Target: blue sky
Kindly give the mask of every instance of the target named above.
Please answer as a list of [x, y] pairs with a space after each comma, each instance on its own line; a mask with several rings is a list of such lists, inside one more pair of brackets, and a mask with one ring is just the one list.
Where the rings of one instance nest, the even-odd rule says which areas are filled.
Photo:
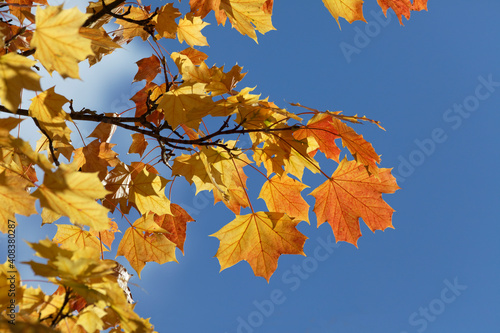
[[[249, 264], [242, 262], [220, 273], [218, 260], [214, 256], [220, 242], [209, 236], [235, 217], [222, 203], [213, 207], [211, 195], [203, 193], [193, 200], [194, 188], [182, 182], [177, 183], [172, 201], [185, 207], [197, 222], [189, 224], [184, 256], [179, 252], [179, 263], [147, 264], [139, 280], [136, 275], [130, 280], [137, 311], [142, 317], [150, 317], [158, 332], [294, 332], [387, 333], [498, 332], [500, 303], [499, 184], [500, 153], [495, 138], [499, 121], [500, 89], [499, 2], [491, 0], [446, 2], [431, 0], [428, 5], [429, 11], [416, 13], [402, 27], [392, 11], [379, 24], [380, 9], [374, 0], [365, 2], [364, 15], [369, 24], [358, 22], [350, 24], [341, 19], [342, 31], [320, 1], [276, 1], [272, 22], [278, 30], [259, 37], [259, 45], [230, 28], [211, 25], [203, 30], [211, 47], [200, 48], [209, 55], [208, 64], [232, 66], [237, 62], [248, 74], [237, 88], [257, 86], [256, 91], [285, 108], [290, 101], [322, 110], [342, 110], [349, 115], [359, 114], [381, 121], [387, 132], [370, 125], [356, 126], [356, 130], [371, 142], [382, 157], [382, 167], [392, 168], [402, 190], [383, 197], [396, 211], [393, 216], [394, 229], [372, 233], [362, 222], [358, 248], [342, 242], [335, 245], [331, 229], [326, 223], [317, 229], [314, 216], [310, 227], [303, 222], [298, 227], [308, 238], [304, 252], [310, 256], [281, 256], [278, 268], [268, 284], [265, 279], [254, 276]], [[92, 78], [92, 71], [82, 73], [83, 81], [65, 81], [66, 96], [70, 99], [72, 90], [90, 83], [92, 87], [78, 89], [82, 106], [115, 112], [132, 106], [128, 100], [141, 86], [130, 84], [137, 69], [132, 63], [152, 53], [148, 46], [133, 42], [112, 60], [106, 60], [95, 67], [107, 74], [104, 78]], [[53, 236], [53, 226], [34, 232], [40, 222], [35, 218], [19, 217], [19, 236], [34, 241], [43, 233]], [[31, 251], [22, 246], [17, 257], [30, 261]], [[308, 173], [304, 181], [317, 185], [324, 180]], [[186, 46], [171, 42], [165, 44], [169, 51], [180, 51]], [[251, 195], [256, 198], [260, 189], [258, 182], [251, 184]], [[265, 206], [262, 200], [253, 199], [262, 210]], [[347, 55], [343, 50], [354, 48], [356, 52]], [[312, 196], [306, 196], [310, 205], [315, 204]], [[125, 148], [120, 156], [127, 160]], [[82, 124], [84, 132], [92, 129]]]

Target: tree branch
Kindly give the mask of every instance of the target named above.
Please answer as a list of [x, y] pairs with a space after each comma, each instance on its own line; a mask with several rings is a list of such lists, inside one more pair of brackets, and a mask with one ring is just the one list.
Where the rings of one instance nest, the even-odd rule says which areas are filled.
[[[249, 129], [241, 128], [241, 124], [237, 124], [233, 129], [224, 129], [228, 127], [229, 118], [226, 118], [221, 127], [215, 132], [196, 139], [183, 139], [185, 138], [178, 139], [167, 137], [160, 134], [160, 132], [164, 127], [163, 123], [159, 128], [148, 122], [147, 130], [134, 125], [130, 125], [126, 123], [142, 123], [143, 117], [113, 117], [102, 114], [96, 114], [98, 112], [85, 108], [77, 112], [73, 110], [69, 114], [72, 120], [88, 121], [100, 123], [101, 122], [112, 124], [122, 128], [154, 138], [159, 141], [170, 147], [173, 146], [178, 149], [191, 151], [190, 145], [211, 146], [218, 146], [227, 149], [227, 145], [220, 143], [220, 140], [210, 141], [214, 138], [234, 134], [238, 134], [274, 132], [297, 130], [300, 126], [296, 125], [280, 128], [271, 128]], [[0, 112], [25, 116], [29, 116], [28, 110], [19, 108], [16, 112], [12, 112], [0, 104]], [[185, 145], [184, 146], [174, 146], [174, 144]], [[175, 133], [170, 127], [169, 129]]]

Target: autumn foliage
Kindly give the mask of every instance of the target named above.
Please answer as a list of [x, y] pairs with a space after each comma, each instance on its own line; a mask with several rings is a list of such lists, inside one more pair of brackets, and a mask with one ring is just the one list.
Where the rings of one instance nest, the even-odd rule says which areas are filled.
[[[114, 246], [118, 256], [123, 256], [139, 276], [147, 262], [165, 263], [176, 260], [176, 248], [183, 250], [187, 223], [194, 220], [176, 201], [176, 195], [171, 186], [181, 176], [196, 187], [196, 192], [209, 191], [236, 216], [212, 236], [221, 241], [216, 255], [223, 270], [243, 260], [248, 262], [256, 275], [269, 280], [282, 254], [305, 254], [303, 250], [307, 237], [295, 227], [303, 221], [329, 224], [337, 240], [357, 245], [360, 235], [360, 217], [372, 231], [392, 228], [392, 208], [382, 199], [382, 193], [394, 193], [398, 188], [390, 169], [379, 168], [380, 157], [369, 143], [351, 125], [368, 122], [381, 127], [379, 123], [364, 116], [351, 116], [294, 104], [285, 109], [256, 93], [253, 88], [238, 88], [245, 76], [240, 65], [229, 68], [209, 66], [208, 55], [196, 48], [209, 45], [202, 29], [207, 26], [206, 17], [213, 12], [218, 25], [230, 23], [237, 31], [257, 41], [257, 35], [274, 30], [272, 23], [273, 0], [189, 0], [190, 12], [182, 13], [170, 2], [156, 9], [140, 1], [106, 0], [87, 3], [85, 14], [77, 8], [50, 5], [47, 0], [8, 0], [0, 4], [0, 110], [5, 116], [0, 119], [0, 231], [6, 233], [16, 214], [27, 216], [39, 214], [44, 225], [58, 221], [55, 238], [30, 244], [37, 255], [46, 261], [26, 261], [33, 271], [59, 287], [53, 295], [17, 282], [16, 303], [18, 307], [16, 325], [10, 327], [5, 309], [8, 302], [6, 276], [15, 263], [7, 261], [0, 269], [1, 329], [43, 332], [93, 332], [107, 329], [111, 332], [151, 332], [154, 326], [134, 312], [126, 282], [130, 276], [124, 268], [105, 254]], [[67, 80], [80, 79], [79, 66], [94, 65], [104, 57], [126, 47], [136, 37], [148, 42], [152, 56], [137, 61], [137, 73], [132, 81], [143, 86], [131, 99], [136, 107], [119, 113], [106, 113], [87, 109], [83, 102], [58, 93], [58, 86], [41, 87], [40, 77], [56, 73]], [[322, 0], [335, 20], [363, 21], [363, 0]], [[409, 19], [412, 11], [426, 10], [426, 0], [376, 0], [385, 13], [391, 8], [400, 20]], [[134, 163], [124, 163], [113, 149], [125, 140], [115, 140], [117, 128], [121, 136], [132, 135], [128, 152], [138, 157]], [[324, 181], [309, 193], [316, 201], [310, 210], [302, 192], [309, 186], [302, 181], [306, 169]], [[247, 183], [249, 177], [262, 185], [259, 197], [267, 204], [267, 211], [254, 211]], [[82, 122], [94, 122], [96, 126], [80, 148], [75, 146], [76, 136], [67, 125], [77, 126]], [[23, 140], [22, 125], [34, 120], [41, 138], [34, 144]], [[163, 39], [175, 39], [189, 46], [180, 52], [171, 52], [162, 45]], [[317, 160], [323, 155], [338, 167], [332, 174], [327, 174]], [[30, 101], [23, 100], [22, 93], [28, 89], [36, 94]], [[135, 222], [127, 219], [132, 212], [141, 214]], [[117, 231], [123, 232], [118, 245], [114, 240]], [[27, 109], [20, 108], [21, 101], [30, 103]], [[110, 213], [122, 214], [113, 220]]]

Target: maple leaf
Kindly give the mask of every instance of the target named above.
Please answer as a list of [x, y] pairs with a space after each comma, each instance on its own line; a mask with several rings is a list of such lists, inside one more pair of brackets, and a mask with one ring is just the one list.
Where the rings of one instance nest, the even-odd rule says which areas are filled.
[[79, 30], [80, 35], [90, 40], [91, 42], [91, 47], [93, 55], [88, 55], [89, 65], [92, 66], [101, 60], [103, 56], [109, 54], [118, 48], [121, 48], [121, 46], [113, 41], [102, 27], [98, 28], [93, 28], [81, 27]]
[[308, 186], [300, 182], [285, 175], [281, 176], [274, 176], [263, 184], [259, 197], [265, 201], [269, 211], [285, 213], [295, 220], [309, 222], [308, 214], [309, 206], [300, 194], [301, 191], [308, 187]]
[[[97, 0], [94, 2], [89, 2], [88, 6], [86, 9], [86, 13], [91, 15], [99, 12], [103, 12], [104, 8], [103, 5], [108, 6], [116, 0]], [[89, 25], [90, 28], [99, 28], [108, 23], [112, 20], [112, 16], [108, 14], [105, 14], [94, 22]], [[121, 3], [112, 8], [111, 12], [115, 14], [119, 14], [123, 9], [124, 5], [125, 4]]]
[[[48, 138], [43, 134], [37, 142], [35, 151], [41, 152], [45, 151], [48, 153], [48, 157], [49, 161], [54, 162], [54, 156], [58, 159], [61, 154], [69, 161], [75, 149], [70, 143], [62, 142], [64, 141], [54, 140], [52, 142], [52, 151], [50, 147], [50, 142]], [[69, 127], [67, 131], [69, 133]]]
[[[100, 122], [88, 137], [92, 137], [97, 138], [102, 142], [105, 143], [103, 142], [109, 143], [117, 128], [117, 126], [116, 125], [103, 122]], [[105, 113], [105, 116], [112, 117], [119, 117], [119, 115], [115, 113]]]
[[96, 332], [96, 331], [100, 332], [104, 327], [104, 323], [103, 319], [107, 314], [105, 310], [97, 306], [93, 305], [89, 305], [79, 312], [78, 318], [76, 324], [80, 326], [87, 332]]
[[118, 226], [115, 222], [110, 219], [109, 222], [108, 229], [103, 231], [98, 231], [90, 230], [90, 233], [99, 239], [102, 243], [110, 248], [115, 238], [115, 234], [116, 232], [120, 232], [120, 230], [118, 230]]
[[103, 206], [108, 207], [112, 213], [117, 207], [120, 203], [120, 209], [124, 214], [128, 214], [132, 204], [128, 202], [130, 194], [130, 187], [132, 180], [132, 168], [123, 163], [120, 163], [108, 173], [104, 181], [105, 187], [110, 193], [108, 194], [103, 202]]
[[39, 94], [35, 97], [31, 99], [32, 102], [29, 108], [29, 115], [34, 118], [36, 118], [40, 126], [49, 136], [52, 140], [56, 140], [68, 144], [70, 143], [70, 137], [71, 131], [67, 126], [65, 120], [71, 120], [69, 115], [62, 108], [62, 106], [70, 101], [67, 98], [54, 92], [54, 87], [52, 87], [47, 90]]
[[[208, 147], [202, 151], [204, 156], [202, 160], [214, 186], [214, 195], [215, 203], [221, 201], [236, 214], [239, 214], [241, 208], [249, 207], [248, 197], [245, 190], [247, 177], [243, 171], [243, 167], [251, 163], [247, 156], [243, 153], [238, 154], [238, 156], [230, 156], [227, 151], [220, 147], [214, 148]], [[235, 141], [229, 141], [225, 143], [229, 147], [234, 147]]]
[[36, 214], [35, 203], [36, 199], [30, 196], [29, 192], [25, 191], [26, 180], [18, 176], [7, 176], [6, 171], [0, 173], [0, 202], [2, 203], [0, 206], [0, 232], [7, 233], [10, 221], [15, 221], [15, 214], [20, 214], [25, 216], [29, 216], [32, 214]]
[[119, 245], [117, 252], [117, 256], [125, 256], [139, 276], [146, 263], [153, 261], [162, 264], [171, 261], [177, 262], [175, 255], [175, 250], [176, 244], [171, 241], [164, 235], [167, 231], [159, 226], [154, 220], [154, 214], [143, 215], [143, 216], [134, 222], [133, 226], [127, 229]]
[[108, 229], [108, 219], [107, 214], [108, 210], [94, 200], [104, 197], [108, 193], [99, 180], [96, 173], [85, 173], [76, 171], [72, 171], [70, 166], [62, 165], [54, 172], [46, 169], [43, 183], [32, 195], [40, 200], [40, 205], [62, 215], [68, 216], [72, 222], [90, 226], [93, 229], [97, 231]]
[[173, 7], [173, 3], [168, 3], [160, 8], [157, 15], [153, 18], [153, 22], [155, 22], [155, 28], [158, 33], [160, 37], [167, 38], [175, 38], [178, 26], [174, 19], [182, 15], [177, 8]]
[[427, 1], [429, 0], [414, 0], [413, 3], [412, 9], [413, 11], [417, 11], [426, 10], [427, 12]]
[[161, 71], [161, 66], [160, 61], [157, 56], [153, 55], [148, 58], [144, 58], [136, 62], [137, 66], [139, 67], [138, 71], [133, 80], [133, 82], [141, 81], [142, 80], [146, 80], [146, 82], [151, 82]]
[[145, 139], [143, 134], [139, 133], [133, 133], [135, 134], [131, 134], [133, 140], [128, 152], [129, 153], [135, 153], [140, 154], [141, 158], [148, 145], [148, 143]]
[[211, 80], [212, 74], [210, 70], [203, 60], [199, 65], [195, 65], [188, 56], [180, 53], [175, 52], [170, 56], [177, 66], [180, 74], [181, 74], [184, 81], [191, 84], [200, 83], [204, 83], [208, 84]]
[[102, 248], [105, 251], [109, 251], [106, 247], [102, 246], [101, 248], [101, 243], [97, 237], [88, 231], [85, 230], [78, 226], [73, 225], [61, 224], [57, 224], [57, 231], [53, 239], [53, 241], [61, 245], [62, 248], [68, 248], [68, 243], [70, 250], [75, 245], [82, 249], [85, 249], [89, 247], [99, 250]]
[[39, 60], [49, 73], [56, 71], [63, 77], [79, 78], [78, 67], [78, 62], [84, 60], [88, 56], [93, 54], [90, 40], [81, 36], [78, 31], [87, 18], [88, 15], [81, 13], [76, 7], [68, 10], [64, 10], [62, 5], [58, 6], [49, 6], [44, 9], [38, 7], [36, 13], [36, 28], [31, 41], [31, 46], [37, 49], [33, 57]]
[[[158, 85], [153, 82], [148, 82], [144, 88], [140, 90], [130, 99], [135, 103], [136, 107], [135, 117], [139, 117], [148, 112], [147, 103], [149, 95], [149, 100], [155, 100], [159, 97], [165, 92], [166, 88], [166, 84]], [[163, 118], [163, 114], [160, 110], [156, 110], [149, 114], [146, 118], [146, 120], [160, 126], [160, 123]], [[141, 126], [141, 124], [137, 123], [136, 126]]]
[[47, 0], [6, 0], [5, 2], [9, 4], [9, 9], [11, 14], [17, 17], [20, 23], [23, 23], [24, 20], [27, 19], [33, 23], [34, 19], [33, 15], [31, 13], [31, 7], [33, 7], [33, 3], [37, 3], [45, 5], [48, 5]]
[[111, 149], [117, 145], [104, 142], [99, 142], [99, 140], [95, 140], [83, 148], [79, 148], [74, 151], [74, 161], [83, 172], [98, 172], [99, 179], [104, 179], [106, 176], [108, 166], [115, 167], [119, 162], [116, 156], [119, 155]]
[[360, 163], [364, 165], [369, 173], [377, 175], [379, 171], [377, 165], [381, 160], [379, 155], [375, 151], [372, 145], [364, 139], [362, 135], [357, 134], [353, 129], [343, 122], [333, 116], [331, 119], [331, 123], [340, 137], [344, 147], [347, 147], [350, 152], [358, 163]]
[[185, 85], [173, 90], [171, 90], [164, 94], [160, 101], [158, 106], [163, 112], [165, 119], [168, 123], [174, 129], [181, 124], [185, 124], [193, 128], [197, 129], [201, 121], [200, 117], [194, 116], [190, 114], [199, 109], [203, 109], [207, 104], [209, 98], [205, 93], [203, 83], [197, 83], [193, 85]]
[[299, 140], [308, 139], [308, 141], [313, 140], [314, 143], [308, 142], [308, 147], [314, 146], [315, 142], [319, 150], [325, 153], [326, 157], [339, 162], [340, 149], [336, 146], [335, 141], [339, 136], [338, 132], [332, 121], [331, 117], [319, 115], [312, 118], [308, 122], [306, 126], [294, 132], [294, 136]]
[[213, 10], [213, 11], [217, 11], [219, 10], [220, 2], [222, 0], [190, 0], [189, 4], [191, 8], [191, 12], [195, 14], [196, 16], [200, 16], [202, 18], [206, 17], [209, 12]]
[[[144, 41], [146, 41], [150, 35], [141, 25], [121, 19], [118, 19], [114, 22], [122, 27], [119, 30], [122, 34], [127, 43], [131, 41], [134, 37], [139, 36]], [[129, 6], [122, 9], [123, 13], [127, 13], [126, 18], [138, 21], [144, 20], [149, 18], [149, 14], [150, 6], [142, 7], [133, 6]]]
[[186, 237], [186, 226], [188, 222], [195, 221], [183, 208], [176, 204], [171, 204], [172, 215], [167, 214], [163, 215], [155, 215], [154, 220], [160, 227], [164, 229], [168, 232], [165, 236], [171, 241], [184, 253], [183, 248]]
[[39, 82], [40, 76], [30, 68], [37, 62], [15, 53], [8, 53], [8, 54], [0, 56], [0, 100], [9, 111], [16, 112], [18, 107], [21, 102], [21, 93], [22, 89], [41, 91], [42, 89]]
[[366, 22], [365, 18], [364, 18], [362, 9], [363, 5], [363, 0], [322, 0], [325, 6], [336, 20], [340, 28], [341, 28], [339, 20], [339, 17], [343, 17], [350, 23], [359, 20]]
[[393, 193], [399, 188], [394, 177], [390, 173], [391, 169], [380, 169], [378, 177], [368, 174], [363, 166], [359, 165], [354, 161], [348, 161], [345, 157], [340, 163], [337, 169], [330, 178], [310, 193], [316, 200], [314, 211], [317, 215], [318, 227], [326, 221], [330, 224], [337, 241], [345, 241], [351, 243], [357, 247], [357, 241], [361, 235], [358, 218], [362, 218], [365, 223], [372, 231], [383, 230], [388, 227], [393, 228], [391, 218], [394, 211], [382, 198], [382, 193]]
[[303, 246], [307, 237], [300, 233], [296, 228], [299, 221], [290, 219], [286, 214], [274, 212], [259, 212], [246, 215], [237, 215], [235, 219], [211, 236], [218, 238], [220, 241], [220, 245], [216, 255], [221, 266], [221, 271], [236, 264], [241, 260], [245, 260], [249, 263], [253, 270], [255, 275], [264, 277], [268, 281], [277, 267], [278, 259], [281, 254], [300, 254], [305, 255], [303, 252]]
[[389, 8], [393, 9], [399, 19], [401, 25], [403, 25], [402, 16], [404, 16], [407, 20], [410, 19], [411, 11], [427, 10], [427, 0], [412, 0], [414, 1], [413, 5], [410, 0], [377, 0], [378, 4], [382, 9], [385, 15], [387, 16], [387, 11]]
[[204, 190], [211, 190], [215, 188], [214, 184], [212, 182], [212, 175], [211, 177], [210, 169], [206, 170], [206, 163], [204, 163], [202, 159], [206, 157], [199, 152], [192, 155], [182, 154], [174, 159], [174, 162], [172, 168], [172, 175], [180, 175], [184, 177], [190, 184], [195, 184], [196, 188], [196, 194]]
[[208, 56], [204, 53], [191, 47], [190, 47], [180, 52], [180, 54], [185, 55], [191, 60], [194, 65], [200, 65], [202, 62], [208, 58]]
[[271, 20], [272, 2], [264, 0], [256, 0], [252, 1], [244, 0], [221, 0], [220, 5], [220, 9], [223, 10], [231, 22], [234, 28], [244, 35], [247, 35], [257, 42], [257, 36], [254, 30], [258, 30], [262, 34], [275, 29], [272, 24]]
[[183, 19], [180, 19], [177, 30], [177, 36], [180, 43], [184, 41], [191, 46], [197, 45], [198, 46], [208, 46], [207, 39], [202, 35], [201, 30], [210, 23], [204, 22], [199, 16], [195, 16], [191, 13], [187, 13]]
[[133, 178], [133, 182], [130, 185], [130, 195], [129, 200], [134, 203], [141, 214], [145, 214], [151, 212], [153, 212], [159, 215], [167, 214], [171, 214], [170, 207], [170, 202], [164, 193], [164, 188], [168, 181], [162, 177], [143, 169]]

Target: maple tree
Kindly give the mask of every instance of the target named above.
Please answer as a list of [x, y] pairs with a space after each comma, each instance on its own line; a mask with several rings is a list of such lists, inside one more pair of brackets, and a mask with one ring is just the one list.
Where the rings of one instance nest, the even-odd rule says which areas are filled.
[[[295, 103], [290, 106], [301, 112], [293, 113], [254, 93], [252, 88], [235, 89], [245, 76], [238, 64], [229, 69], [207, 65], [208, 55], [193, 47], [209, 45], [202, 32], [207, 14], [214, 12], [217, 24], [224, 25], [228, 20], [237, 31], [257, 41], [257, 32], [264, 34], [274, 29], [271, 19], [274, 0], [189, 0], [190, 11], [182, 14], [172, 2], [155, 9], [140, 2], [127, 3], [123, 0], [104, 0], [87, 3], [86, 12], [50, 5], [47, 0], [8, 0], [0, 4], [0, 111], [8, 117], [0, 118], [0, 232], [7, 233], [17, 214], [27, 216], [39, 213], [43, 224], [52, 224], [64, 215], [71, 224], [58, 224], [54, 238], [28, 244], [45, 263], [28, 261], [33, 271], [59, 287], [55, 293], [47, 295], [39, 288], [25, 287], [17, 278], [15, 299], [18, 309], [15, 329], [45, 332], [92, 332], [109, 329], [113, 332], [148, 332], [154, 329], [150, 322], [135, 314], [126, 283], [131, 275], [116, 261], [103, 258], [112, 245], [117, 247], [117, 256], [124, 256], [139, 276], [147, 262], [165, 263], [176, 260], [175, 249], [183, 250], [187, 223], [194, 220], [175, 200], [175, 193], [165, 193], [178, 177], [183, 177], [199, 191], [213, 192], [214, 203], [223, 202], [236, 216], [214, 235], [220, 242], [217, 256], [222, 270], [244, 260], [250, 264], [255, 274], [269, 280], [282, 254], [302, 254], [307, 237], [295, 227], [302, 221], [310, 223], [310, 209], [301, 192], [310, 186], [301, 182], [305, 168], [325, 180], [309, 194], [316, 200], [313, 209], [319, 225], [327, 221], [337, 240], [356, 244], [361, 235], [359, 223], [360, 217], [372, 231], [392, 227], [392, 209], [382, 198], [382, 193], [393, 193], [399, 188], [389, 169], [379, 168], [380, 158], [370, 144], [349, 125], [368, 121], [381, 127], [379, 123], [364, 116], [347, 116], [339, 112], [321, 111]], [[153, 55], [137, 61], [138, 70], [132, 82], [144, 82], [144, 87], [131, 97], [136, 107], [118, 114], [101, 113], [87, 109], [75, 110], [76, 101], [57, 93], [57, 86], [43, 89], [40, 83], [42, 67], [50, 74], [56, 72], [65, 79], [80, 79], [79, 66], [86, 59], [91, 67], [137, 37], [149, 42]], [[340, 26], [339, 18], [364, 21], [362, 0], [322, 0]], [[383, 11], [394, 10], [402, 25], [402, 16], [409, 20], [411, 11], [427, 10], [427, 0], [376, 0]], [[127, 131], [133, 139], [128, 152], [140, 156], [137, 161], [127, 164], [119, 160], [112, 137], [118, 127]], [[7, 276], [15, 265], [9, 260], [0, 267], [1, 329], [8, 328]], [[95, 130], [88, 137], [94, 139], [82, 147], [74, 147], [68, 123], [96, 122]], [[42, 136], [34, 149], [29, 142], [11, 134], [27, 118], [32, 118]], [[267, 211], [255, 211], [246, 185], [249, 173], [263, 181], [259, 196], [267, 205]], [[332, 175], [326, 174], [316, 158], [319, 151], [339, 166]], [[175, 39], [189, 46], [181, 52], [169, 52], [161, 43], [163, 39]], [[24, 89], [37, 92], [28, 109], [20, 108]], [[124, 234], [117, 246], [114, 242], [115, 233], [122, 229]], [[207, 126], [208, 117], [221, 120], [216, 126]], [[133, 222], [126, 217], [137, 211], [141, 217]], [[123, 218], [115, 222], [109, 215], [118, 211]], [[251, 145], [241, 145], [243, 136], [249, 137]], [[339, 140], [349, 153], [343, 156]], [[144, 163], [149, 153], [154, 158]], [[36, 202], [43, 210], [37, 212]]]

